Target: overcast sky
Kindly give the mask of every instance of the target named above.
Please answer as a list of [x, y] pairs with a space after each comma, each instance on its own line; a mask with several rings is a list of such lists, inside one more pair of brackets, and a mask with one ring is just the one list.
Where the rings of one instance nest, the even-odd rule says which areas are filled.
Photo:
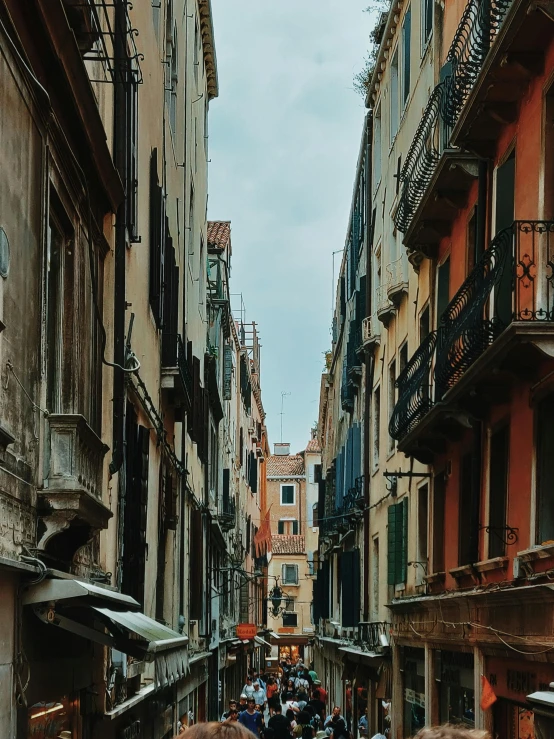
[[[362, 98], [352, 90], [352, 77], [363, 65], [372, 18], [363, 11], [369, 0], [212, 0], [220, 95], [210, 105], [209, 138], [209, 220], [232, 220], [232, 293], [242, 293], [248, 321], [256, 321], [261, 335], [261, 386], [271, 444], [280, 441], [281, 392], [291, 393], [284, 398], [283, 441], [290, 441], [293, 453], [305, 448], [312, 425], [317, 421], [320, 383], [325, 351], [331, 347], [332, 251], [343, 249], [365, 110]], [[340, 264], [340, 253], [335, 258], [335, 275]]]

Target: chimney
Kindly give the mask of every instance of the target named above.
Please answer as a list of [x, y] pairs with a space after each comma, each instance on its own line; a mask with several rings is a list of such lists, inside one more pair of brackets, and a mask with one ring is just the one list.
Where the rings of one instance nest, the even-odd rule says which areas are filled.
[[290, 443], [274, 443], [274, 456], [288, 456], [290, 453]]

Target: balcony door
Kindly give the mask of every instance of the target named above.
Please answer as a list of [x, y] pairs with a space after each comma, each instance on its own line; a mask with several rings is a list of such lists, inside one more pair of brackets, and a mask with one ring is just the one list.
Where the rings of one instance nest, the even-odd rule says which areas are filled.
[[[497, 167], [495, 181], [495, 207], [494, 220], [495, 226], [494, 231], [497, 236], [502, 230], [510, 227], [514, 221], [515, 187], [515, 149], [513, 149], [505, 161]], [[513, 271], [512, 242], [510, 242], [510, 253], [506, 255], [502, 276], [495, 290], [494, 309], [494, 318], [500, 322], [501, 326], [506, 326], [512, 321], [512, 279]]]

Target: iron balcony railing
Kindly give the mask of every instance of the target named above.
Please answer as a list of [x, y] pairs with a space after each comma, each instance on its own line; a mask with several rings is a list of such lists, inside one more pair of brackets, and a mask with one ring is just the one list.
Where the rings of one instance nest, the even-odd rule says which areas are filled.
[[192, 377], [186, 355], [184, 344], [180, 334], [162, 332], [162, 367], [169, 368], [177, 367], [179, 375], [184, 391], [190, 403], [193, 392], [193, 386]]
[[400, 185], [401, 189], [398, 208], [394, 216], [395, 225], [403, 234], [408, 231], [416, 211], [428, 188], [442, 154], [449, 146], [451, 132], [471, 91], [475, 84], [489, 50], [499, 30], [513, 0], [469, 0], [467, 4], [450, 48], [442, 74], [442, 79], [431, 94], [400, 174]]
[[462, 109], [474, 86], [489, 50], [513, 1], [514, 0], [469, 0], [466, 6], [446, 59], [445, 91], [441, 113], [446, 123], [452, 127], [456, 124]]
[[399, 391], [399, 398], [393, 410], [389, 424], [389, 435], [396, 440], [400, 440], [410, 433], [428, 412], [433, 405], [432, 386], [432, 368], [438, 332], [434, 331], [426, 337], [404, 369], [399, 375], [395, 384]]
[[390, 630], [391, 626], [389, 622], [371, 621], [369, 622], [359, 622], [358, 626], [357, 643], [364, 648], [370, 651], [380, 651], [390, 646]]
[[424, 340], [397, 380], [399, 398], [394, 408], [389, 427], [390, 436], [399, 441], [412, 431], [429, 411], [459, 380], [463, 375], [498, 337], [511, 322], [554, 322], [554, 221], [520, 221], [499, 232], [444, 311], [438, 329]]
[[228, 499], [223, 499], [221, 509], [218, 514], [218, 517], [221, 527], [224, 531], [228, 531], [234, 528], [236, 524], [236, 508], [235, 501], [232, 497]]

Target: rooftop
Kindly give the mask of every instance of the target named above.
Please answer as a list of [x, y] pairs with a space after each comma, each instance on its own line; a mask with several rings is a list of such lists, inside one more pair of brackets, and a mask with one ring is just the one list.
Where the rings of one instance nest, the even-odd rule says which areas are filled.
[[267, 477], [297, 476], [305, 474], [304, 458], [299, 454], [294, 455], [271, 455], [267, 461]]
[[211, 248], [227, 249], [230, 243], [231, 221], [208, 221], [207, 226], [207, 238], [208, 248], [213, 247]]
[[316, 438], [314, 438], [309, 441], [305, 451], [309, 453], [319, 453], [321, 452], [321, 448], [319, 442]]
[[272, 555], [287, 554], [303, 554], [305, 551], [305, 537], [298, 535], [272, 535]]

